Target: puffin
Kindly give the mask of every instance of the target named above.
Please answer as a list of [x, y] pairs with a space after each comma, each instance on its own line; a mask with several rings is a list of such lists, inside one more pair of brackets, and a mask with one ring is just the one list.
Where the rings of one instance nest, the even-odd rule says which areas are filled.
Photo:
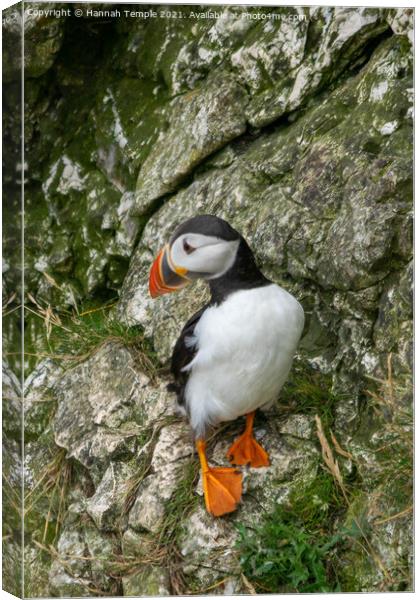
[[[153, 262], [149, 277], [149, 291], [152, 298], [180, 290], [198, 279], [204, 279], [209, 287], [211, 300], [186, 322], [174, 347], [171, 364], [173, 382], [167, 388], [176, 393], [178, 408], [189, 420], [200, 462], [204, 498], [207, 511], [217, 517], [236, 511], [242, 495], [242, 474], [236, 467], [247, 465], [257, 468], [270, 466], [269, 456], [253, 435], [254, 416], [257, 409], [269, 409], [278, 398], [281, 389], [287, 378], [304, 327], [304, 311], [296, 298], [280, 286], [266, 278], [257, 266], [252, 250], [242, 235], [223, 219], [208, 213], [190, 218], [179, 225]], [[217, 467], [209, 465], [206, 455], [206, 439], [212, 428], [220, 423], [234, 420], [242, 416], [246, 418], [245, 429], [229, 449], [226, 455], [233, 467]]]

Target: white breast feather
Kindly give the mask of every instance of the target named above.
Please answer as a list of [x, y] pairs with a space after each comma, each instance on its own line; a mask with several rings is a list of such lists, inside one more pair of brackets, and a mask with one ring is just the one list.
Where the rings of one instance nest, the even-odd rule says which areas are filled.
[[203, 436], [208, 425], [231, 420], [264, 406], [268, 406], [275, 401], [287, 377], [302, 332], [304, 321], [303, 309], [296, 299], [276, 284], [233, 293], [219, 306], [209, 307], [203, 314], [195, 328], [193, 337], [189, 339], [189, 345], [195, 345], [197, 349], [196, 356], [184, 370], [191, 371], [185, 394], [192, 426], [196, 436]]

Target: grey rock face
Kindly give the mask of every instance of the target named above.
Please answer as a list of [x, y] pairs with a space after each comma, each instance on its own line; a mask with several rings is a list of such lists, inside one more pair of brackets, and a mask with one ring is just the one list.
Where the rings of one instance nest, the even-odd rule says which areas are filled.
[[[284, 9], [279, 14], [287, 18], [259, 25], [245, 45], [232, 55], [231, 61], [245, 81], [251, 82], [251, 97], [247, 112], [247, 118], [251, 124], [258, 127], [266, 125], [283, 114], [297, 108], [325, 84], [335, 79], [348, 64], [357, 60], [367, 39], [373, 38], [386, 29], [381, 13], [367, 9], [356, 11], [343, 7], [315, 7], [309, 10], [299, 8], [291, 9], [296, 13], [292, 19], [290, 8]], [[316, 28], [318, 37], [323, 41], [320, 45], [311, 43], [312, 30]], [[262, 28], [265, 34], [257, 39]], [[270, 81], [267, 87], [267, 75]]]
[[243, 113], [245, 98], [245, 92], [228, 73], [220, 76], [210, 77], [204, 86], [174, 100], [170, 108], [164, 117], [170, 125], [167, 131], [163, 130], [148, 157], [142, 166], [137, 182], [135, 212], [141, 213], [147, 211], [151, 201], [171, 191], [206, 157], [243, 133], [247, 127]]
[[148, 596], [171, 596], [169, 578], [167, 573], [164, 569], [157, 567], [146, 567], [139, 572], [132, 575], [125, 576], [123, 579], [123, 590], [125, 596], [137, 596], [141, 595]]
[[[83, 18], [70, 28], [68, 57], [55, 60], [61, 44], [66, 18], [32, 16], [27, 18], [28, 70], [30, 77], [26, 92], [26, 119], [30, 178], [27, 183], [28, 211], [34, 226], [27, 231], [28, 285], [32, 292], [59, 306], [70, 306], [82, 296], [104, 288], [119, 290], [127, 268], [127, 261], [143, 224], [134, 214], [148, 214], [162, 195], [173, 192], [208, 156], [245, 133], [247, 126], [262, 127], [307, 105], [315, 95], [368, 57], [368, 47], [393, 29], [403, 38], [408, 35], [410, 14], [375, 9], [329, 8], [279, 8], [219, 7], [220, 19], [190, 17], [191, 8], [180, 7], [186, 18], [144, 22], [134, 18], [117, 32], [118, 41], [102, 55], [103, 41]], [[44, 78], [53, 71], [62, 94], [61, 102], [45, 91]], [[126, 194], [133, 195], [132, 217], [122, 216], [120, 208], [126, 205]], [[84, 39], [88, 51], [79, 53], [74, 39]], [[97, 65], [103, 60], [110, 77], [102, 78]], [[42, 273], [51, 274], [60, 286], [48, 285]], [[14, 15], [8, 27], [17, 29], [19, 19]]]
[[57, 408], [53, 422], [55, 441], [58, 446], [66, 448], [68, 456], [75, 458], [86, 467], [90, 469], [94, 478], [98, 483], [108, 468], [111, 460], [123, 456], [134, 456], [135, 452], [136, 421], [141, 417], [140, 406], [138, 402], [136, 374], [134, 370], [134, 362], [128, 350], [111, 344], [103, 346], [92, 358], [64, 374], [53, 390], [57, 399]]
[[62, 368], [55, 362], [50, 359], [44, 359], [25, 381], [24, 392], [24, 412], [25, 436], [39, 437], [48, 426], [53, 411], [55, 407], [54, 399], [51, 393], [51, 387], [54, 382], [58, 383], [61, 379], [62, 373]]
[[99, 530], [118, 530], [120, 525], [118, 521], [123, 511], [124, 503], [124, 495], [122, 492], [126, 483], [135, 471], [134, 465], [127, 465], [124, 463], [112, 462], [106, 471], [94, 494], [89, 500], [87, 504], [87, 512], [92, 518]]
[[[148, 272], [154, 256], [180, 222], [197, 213], [211, 213], [225, 218], [247, 238], [266, 274], [298, 295], [307, 312], [308, 332], [302, 344], [312, 355], [313, 364], [334, 370], [337, 381], [355, 382], [361, 372], [379, 375], [381, 366], [379, 356], [386, 348], [378, 349], [372, 336], [375, 303], [395, 269], [401, 268], [409, 259], [409, 251], [398, 240], [410, 238], [411, 193], [410, 188], [411, 167], [400, 153], [409, 141], [410, 120], [409, 79], [400, 78], [407, 67], [405, 44], [394, 38], [383, 43], [363, 70], [285, 128], [281, 127], [241, 147], [230, 145], [229, 163], [219, 166], [216, 157], [205, 172], [197, 175], [190, 185], [170, 198], [148, 222], [124, 283], [119, 308], [120, 315], [132, 323], [141, 323], [152, 338], [162, 360], [167, 360], [179, 331], [179, 325], [202, 305], [206, 296], [203, 288], [197, 286], [185, 289], [177, 295], [169, 295], [152, 304], [147, 287]], [[322, 335], [330, 336], [332, 331], [335, 335], [326, 346]], [[387, 347], [388, 352], [396, 350], [395, 339]], [[395, 128], [392, 133], [384, 132], [385, 127]]]
[[89, 597], [93, 594], [102, 595], [105, 590], [112, 586], [112, 582], [106, 574], [107, 562], [111, 561], [117, 545], [114, 540], [102, 537], [90, 524], [81, 528], [63, 532], [58, 542], [57, 547], [60, 559], [52, 562], [49, 573], [50, 592], [59, 596], [76, 596]]
[[129, 516], [129, 525], [134, 529], [156, 531], [160, 529], [162, 519], [165, 514], [165, 504], [173, 495], [179, 481], [183, 476], [187, 459], [192, 456], [192, 441], [189, 427], [183, 423], [164, 427], [160, 430], [151, 461], [151, 467], [152, 473], [146, 477], [139, 487], [136, 499]]

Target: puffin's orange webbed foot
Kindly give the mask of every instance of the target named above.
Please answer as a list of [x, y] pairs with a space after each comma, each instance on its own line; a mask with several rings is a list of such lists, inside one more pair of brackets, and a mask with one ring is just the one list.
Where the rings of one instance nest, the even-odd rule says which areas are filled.
[[211, 468], [206, 472], [202, 472], [203, 488], [207, 511], [215, 516], [220, 516], [232, 512], [236, 509], [241, 498], [242, 488], [242, 474], [234, 468]]
[[233, 468], [225, 467], [209, 467], [207, 461], [205, 454], [205, 442], [202, 440], [197, 440], [197, 447], [202, 469], [202, 477], [203, 489], [206, 507], [208, 512], [214, 516], [220, 516], [232, 512], [236, 509], [241, 498], [242, 488], [242, 474]]
[[267, 453], [255, 439], [252, 430], [255, 412], [246, 415], [246, 428], [244, 433], [238, 437], [227, 452], [227, 456], [231, 463], [238, 465], [243, 465], [250, 464], [250, 466], [255, 468], [269, 466], [270, 464], [269, 457]]

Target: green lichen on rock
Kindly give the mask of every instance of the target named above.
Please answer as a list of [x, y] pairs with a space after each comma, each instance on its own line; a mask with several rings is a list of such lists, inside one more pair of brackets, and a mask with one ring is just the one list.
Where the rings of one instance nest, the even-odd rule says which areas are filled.
[[158, 140], [140, 170], [136, 188], [136, 212], [147, 212], [150, 202], [174, 190], [203, 159], [246, 131], [246, 122], [242, 112], [245, 101], [245, 92], [228, 73], [217, 76], [208, 77], [205, 85], [183, 96], [174, 99], [163, 118], [168, 124], [167, 129], [162, 128]]

